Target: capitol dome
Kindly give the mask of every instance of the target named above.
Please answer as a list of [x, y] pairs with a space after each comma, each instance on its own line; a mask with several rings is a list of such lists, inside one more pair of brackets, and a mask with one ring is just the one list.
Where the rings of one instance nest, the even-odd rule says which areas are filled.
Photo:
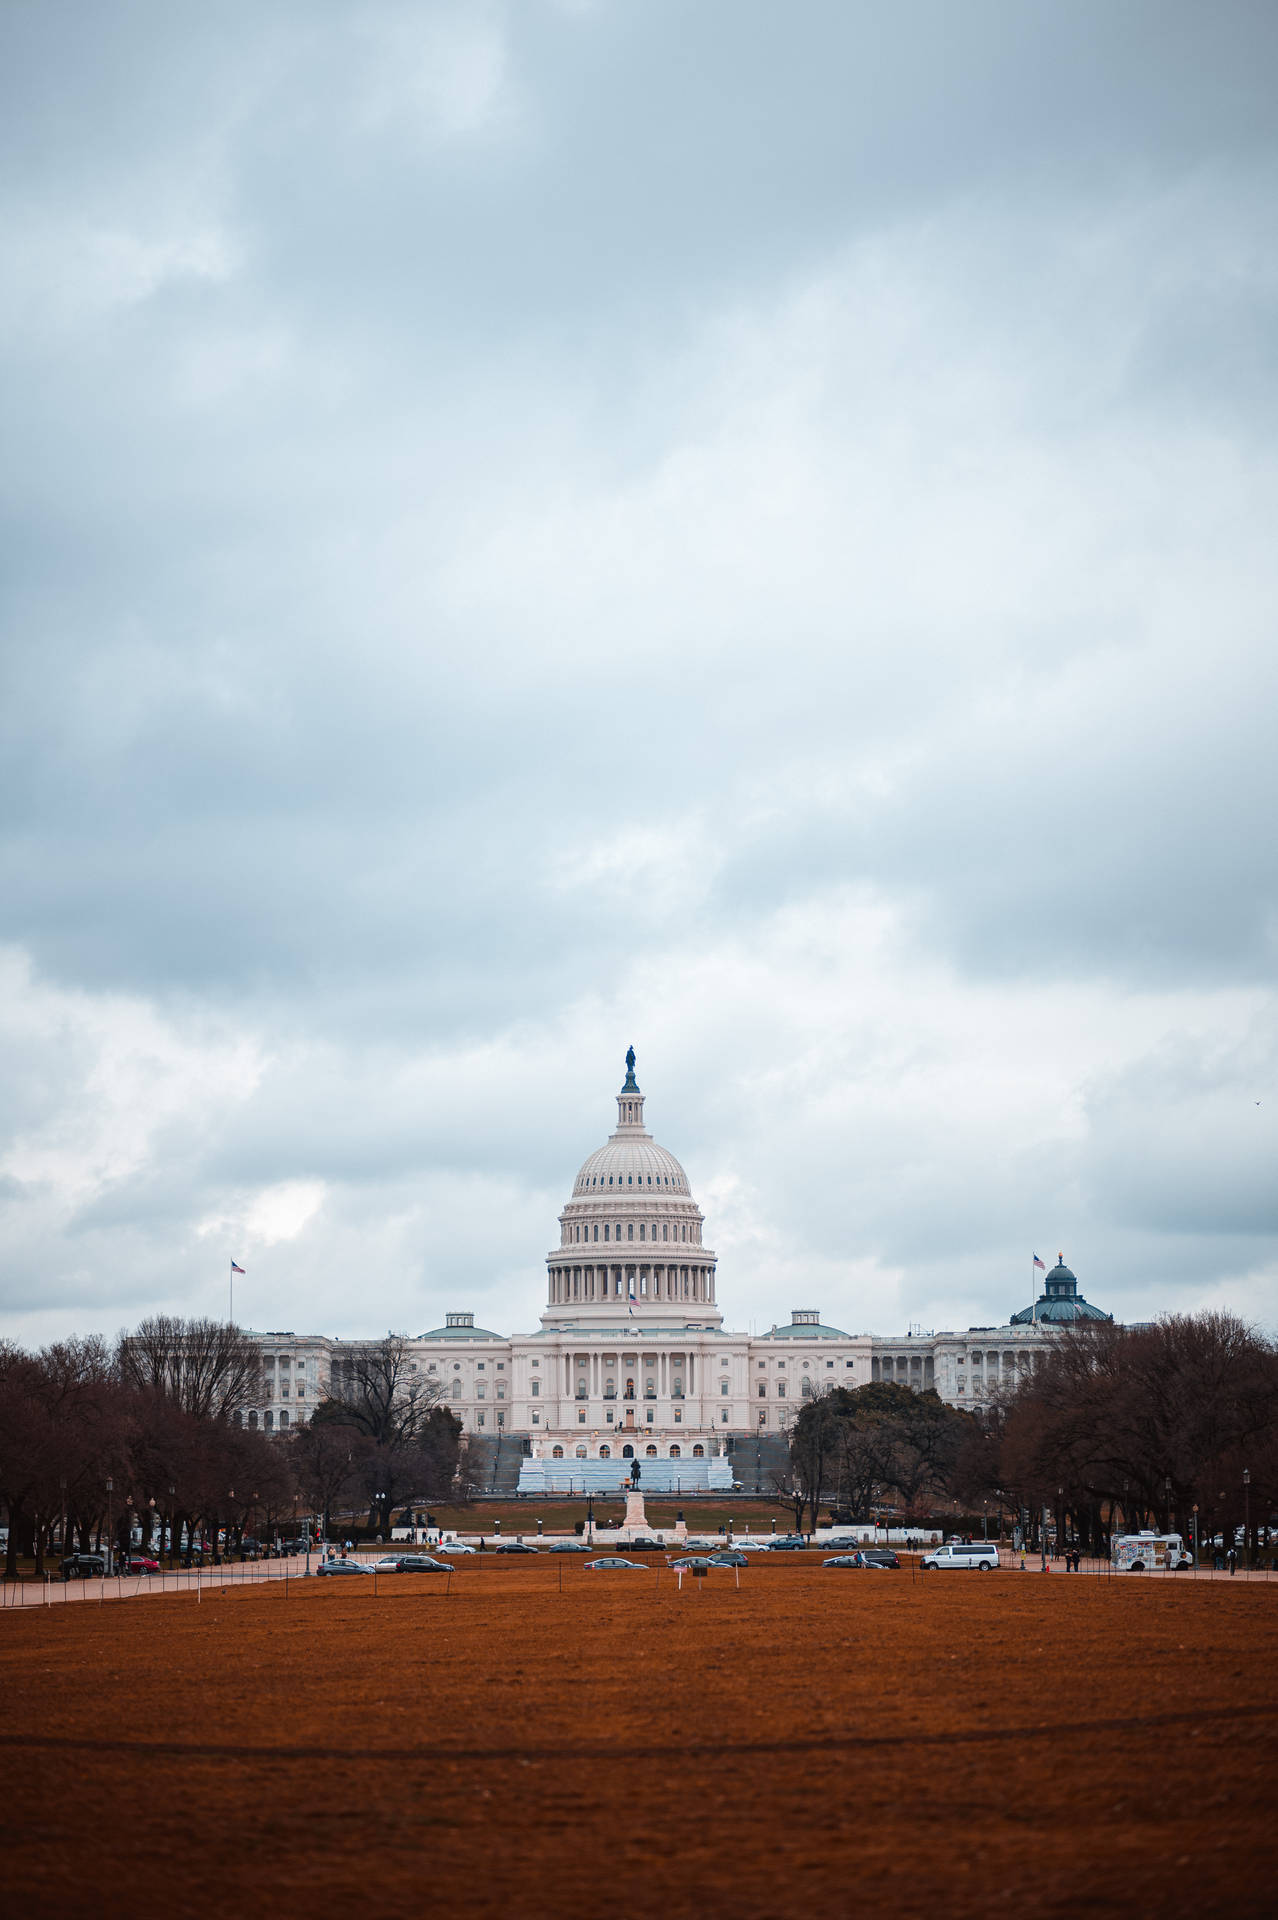
[[618, 1125], [605, 1144], [591, 1153], [578, 1170], [569, 1199], [560, 1216], [560, 1244], [549, 1257], [549, 1308], [556, 1319], [564, 1307], [601, 1310], [633, 1320], [686, 1303], [706, 1322], [720, 1318], [714, 1308], [714, 1256], [702, 1244], [703, 1219], [680, 1161], [654, 1140], [644, 1124], [644, 1098], [635, 1076], [634, 1048], [626, 1053], [626, 1079], [618, 1096]]

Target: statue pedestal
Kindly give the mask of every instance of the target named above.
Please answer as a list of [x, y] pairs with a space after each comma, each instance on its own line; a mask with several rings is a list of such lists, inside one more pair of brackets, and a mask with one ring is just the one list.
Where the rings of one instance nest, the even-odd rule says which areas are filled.
[[627, 1489], [624, 1529], [627, 1533], [647, 1534], [648, 1529], [643, 1492], [637, 1488]]

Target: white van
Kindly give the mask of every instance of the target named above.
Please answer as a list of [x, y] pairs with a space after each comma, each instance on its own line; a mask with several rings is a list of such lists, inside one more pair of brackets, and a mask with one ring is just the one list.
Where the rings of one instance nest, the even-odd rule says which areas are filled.
[[933, 1570], [973, 1570], [984, 1571], [997, 1569], [999, 1565], [997, 1544], [989, 1541], [973, 1542], [951, 1541], [923, 1556], [919, 1563], [920, 1571]]

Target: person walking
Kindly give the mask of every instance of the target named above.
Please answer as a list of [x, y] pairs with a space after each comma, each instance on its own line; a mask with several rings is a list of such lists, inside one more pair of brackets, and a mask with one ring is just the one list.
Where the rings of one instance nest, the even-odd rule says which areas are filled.
[[1227, 1555], [1228, 1569], [1231, 1577], [1236, 1574], [1237, 1560], [1237, 1555], [1236, 1548], [1231, 1545]]

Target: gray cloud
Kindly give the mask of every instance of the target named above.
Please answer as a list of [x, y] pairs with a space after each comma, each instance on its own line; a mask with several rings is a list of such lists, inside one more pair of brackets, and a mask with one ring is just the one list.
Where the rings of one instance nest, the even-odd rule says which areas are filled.
[[4, 639], [0, 737], [0, 889], [11, 989], [0, 1033], [12, 1094], [0, 1133], [0, 1301], [23, 1336], [196, 1301], [231, 1240], [284, 1318], [421, 1325], [473, 1294], [498, 1325], [529, 1322], [562, 1193], [606, 1124], [619, 1052], [639, 1043], [661, 1132], [705, 1191], [730, 1311], [765, 1321], [818, 1284], [837, 1323], [1000, 1316], [1021, 1284], [1022, 1244], [1058, 1234], [1105, 1306], [1228, 1297], [1272, 1315], [1272, 1003], [1278, 899], [1273, 850], [1274, 184], [1271, 9], [954, 8], [937, 3], [899, 14], [816, 6], [799, 34], [768, 7], [284, 7], [187, 19], [153, 7], [8, 13], [0, 223], [15, 270], [0, 315], [11, 467], [0, 487]]

